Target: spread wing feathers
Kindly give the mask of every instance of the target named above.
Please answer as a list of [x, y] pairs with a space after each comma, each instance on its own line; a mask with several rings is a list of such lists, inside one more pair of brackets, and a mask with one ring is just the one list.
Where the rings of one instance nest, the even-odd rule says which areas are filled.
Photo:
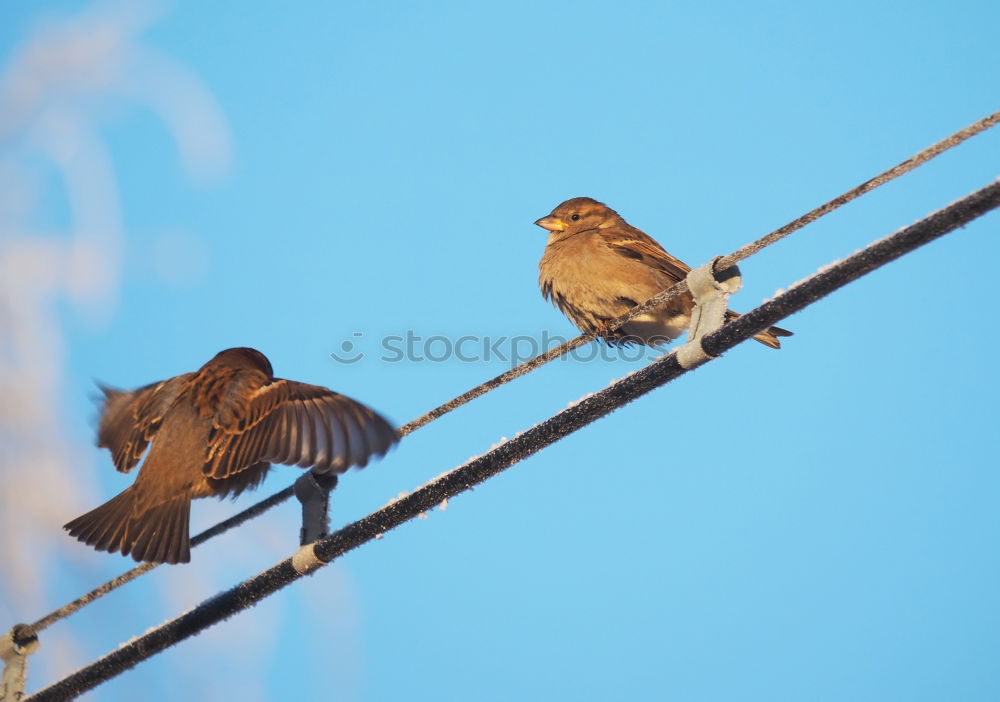
[[204, 470], [206, 476], [213, 479], [225, 479], [262, 462], [313, 467], [319, 472], [343, 472], [353, 465], [364, 467], [372, 455], [383, 455], [397, 440], [395, 431], [385, 419], [363, 404], [323, 387], [278, 379], [254, 392], [250, 399], [242, 420], [229, 426], [217, 424], [210, 435]]
[[99, 385], [104, 395], [98, 430], [97, 447], [107, 448], [111, 451], [115, 468], [121, 472], [127, 472], [134, 468], [145, 452], [149, 442], [153, 439], [160, 426], [163, 416], [167, 412], [187, 383], [196, 374], [189, 373], [145, 386], [133, 391], [123, 391]]
[[656, 241], [641, 231], [631, 227], [627, 233], [617, 232], [606, 239], [607, 244], [611, 250], [620, 255], [638, 260], [650, 267], [658, 269], [675, 280], [679, 281], [686, 277], [687, 273], [691, 270], [689, 266], [670, 254]]

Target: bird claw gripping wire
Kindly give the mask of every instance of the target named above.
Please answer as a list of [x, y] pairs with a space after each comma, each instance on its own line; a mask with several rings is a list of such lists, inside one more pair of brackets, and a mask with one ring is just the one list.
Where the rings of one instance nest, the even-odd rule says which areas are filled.
[[29, 655], [37, 650], [39, 646], [38, 637], [29, 625], [23, 624], [17, 624], [6, 634], [0, 640], [0, 658], [3, 662], [4, 666], [0, 688], [0, 702], [15, 702], [22, 699], [27, 675], [27, 659]]
[[717, 264], [723, 257], [717, 256], [708, 263], [692, 270], [688, 274], [686, 280], [695, 302], [688, 331], [688, 341], [676, 351], [676, 358], [683, 369], [691, 369], [704, 363], [714, 357], [704, 351], [702, 344], [702, 338], [720, 328], [725, 320], [729, 296], [738, 291], [741, 286], [740, 270], [734, 265], [720, 271], [715, 270]]
[[309, 544], [329, 534], [329, 495], [337, 483], [337, 476], [333, 474], [321, 474], [310, 470], [295, 481], [293, 492], [302, 505], [302, 528], [300, 532], [300, 545]]

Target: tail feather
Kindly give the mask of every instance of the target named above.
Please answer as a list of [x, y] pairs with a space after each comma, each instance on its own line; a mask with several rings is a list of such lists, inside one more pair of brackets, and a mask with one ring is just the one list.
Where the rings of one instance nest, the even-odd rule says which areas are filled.
[[[780, 349], [781, 345], [778, 337], [785, 337], [792, 336], [793, 332], [784, 329], [776, 326], [773, 326], [755, 335], [753, 338], [759, 342], [773, 349]], [[728, 322], [742, 315], [732, 310], [726, 310], [726, 321]]]
[[177, 563], [190, 561], [189, 521], [190, 509], [190, 497], [185, 494], [155, 505], [141, 512], [136, 511], [137, 494], [132, 486], [104, 504], [64, 525], [70, 535], [100, 551], [119, 552], [123, 555], [130, 555], [135, 561]]
[[781, 345], [778, 337], [785, 337], [792, 336], [794, 333], [779, 327], [770, 327], [770, 328], [754, 336], [754, 339], [774, 349], [780, 349]]
[[173, 501], [161, 504], [146, 513], [137, 535], [133, 540], [130, 550], [133, 558], [138, 561], [177, 563], [190, 561], [190, 550], [188, 528], [190, 512], [190, 500], [178, 498]]
[[115, 544], [120, 543], [124, 537], [129, 517], [128, 513], [118, 515], [117, 514], [103, 522], [93, 522], [89, 533], [81, 533], [77, 538], [84, 542], [93, 545], [97, 550], [117, 551]]
[[124, 528], [129, 521], [133, 506], [134, 498], [130, 488], [99, 507], [63, 526], [74, 537], [98, 550], [114, 552], [123, 534]]
[[93, 544], [98, 549], [113, 552], [120, 548], [117, 544], [123, 543], [127, 536], [128, 528], [135, 512], [133, 493], [129, 493], [127, 498], [119, 500], [123, 493], [107, 503], [110, 508], [114, 501], [113, 510], [109, 510], [103, 522], [98, 519], [94, 519], [94, 529], [92, 534]]
[[185, 500], [183, 509], [176, 511], [175, 522], [171, 531], [172, 537], [169, 541], [164, 542], [166, 547], [164, 562], [190, 562], [190, 541], [189, 534], [190, 512], [191, 500]]

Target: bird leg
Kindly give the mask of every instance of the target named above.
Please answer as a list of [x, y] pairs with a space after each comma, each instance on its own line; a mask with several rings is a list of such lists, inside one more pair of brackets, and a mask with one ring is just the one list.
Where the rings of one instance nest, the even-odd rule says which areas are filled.
[[620, 329], [613, 330], [609, 330], [610, 319], [601, 319], [593, 328], [593, 333], [596, 339], [600, 339], [609, 345], [613, 345], [622, 337], [622, 333]]

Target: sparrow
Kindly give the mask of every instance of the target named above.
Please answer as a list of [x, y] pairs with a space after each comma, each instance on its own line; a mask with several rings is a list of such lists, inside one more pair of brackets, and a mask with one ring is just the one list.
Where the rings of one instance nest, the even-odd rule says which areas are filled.
[[192, 498], [236, 496], [261, 484], [273, 463], [311, 467], [318, 473], [342, 473], [352, 466], [364, 467], [373, 455], [383, 456], [398, 439], [395, 430], [383, 417], [361, 403], [326, 388], [274, 377], [270, 361], [259, 351], [248, 347], [223, 350], [199, 369], [128, 392], [101, 386], [104, 395], [97, 435], [97, 446], [109, 449], [115, 466], [120, 473], [132, 470], [151, 446], [134, 483], [108, 502], [64, 525], [70, 535], [100, 551], [119, 552], [140, 562], [184, 563], [190, 560], [189, 521], [190, 505]]
[[[611, 345], [645, 344], [652, 346], [671, 341], [681, 335], [689, 325], [694, 302], [689, 291], [630, 321], [615, 331], [606, 331], [607, 322], [685, 278], [691, 267], [670, 254], [654, 239], [626, 222], [615, 210], [589, 197], [577, 197], [561, 203], [548, 215], [534, 223], [550, 232], [545, 250], [539, 264], [539, 283], [543, 297], [551, 301], [583, 332], [599, 334]], [[756, 340], [772, 348], [780, 348], [779, 337], [793, 334], [776, 326], [754, 336]], [[738, 313], [727, 310], [727, 320], [738, 317]]]

